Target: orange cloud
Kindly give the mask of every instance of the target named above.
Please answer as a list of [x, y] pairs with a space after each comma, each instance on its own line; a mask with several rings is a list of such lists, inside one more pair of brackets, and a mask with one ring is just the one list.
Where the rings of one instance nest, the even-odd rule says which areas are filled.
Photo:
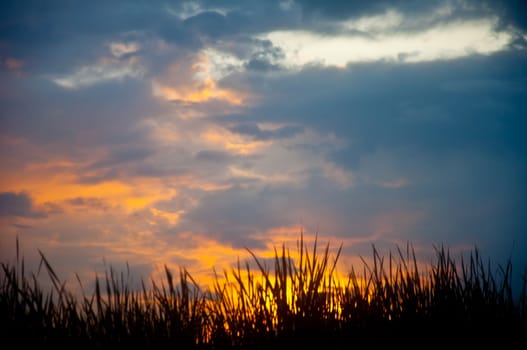
[[158, 208], [151, 208], [150, 211], [155, 217], [159, 217], [164, 219], [168, 221], [171, 225], [174, 225], [178, 223], [182, 214], [184, 214], [184, 210], [179, 210], [175, 212], [171, 212], [157, 209]]
[[76, 173], [81, 165], [65, 161], [53, 161], [48, 164], [36, 163], [27, 165], [25, 171], [12, 171], [2, 174], [0, 190], [17, 192], [24, 191], [30, 193], [36, 204], [41, 206], [45, 203], [60, 203], [72, 198], [98, 198], [113, 206], [118, 206], [130, 211], [144, 207], [156, 201], [169, 199], [176, 194], [174, 189], [166, 188], [165, 184], [159, 179], [139, 178], [114, 180], [97, 183], [83, 183], [79, 181], [80, 174]]
[[[105, 248], [111, 251], [113, 257], [119, 257], [120, 262], [131, 261], [138, 263], [150, 264], [156, 267], [153, 271], [151, 276], [142, 276], [148, 278], [149, 277], [157, 281], [164, 278], [163, 265], [167, 267], [176, 273], [182, 268], [186, 268], [199, 285], [204, 288], [211, 287], [214, 281], [214, 268], [221, 275], [223, 268], [227, 269], [235, 264], [238, 258], [243, 259], [250, 256], [244, 248], [235, 248], [219, 241], [194, 232], [180, 232], [171, 239], [160, 239], [147, 228], [143, 228], [139, 222], [128, 234], [121, 234], [112, 241], [104, 243]], [[94, 242], [85, 242], [90, 245]], [[164, 212], [159, 215], [164, 216]]]
[[216, 128], [210, 128], [206, 130], [201, 134], [201, 138], [204, 142], [216, 147], [220, 147], [233, 153], [245, 155], [253, 153], [256, 151], [261, 149], [266, 146], [271, 144], [271, 141], [265, 141], [259, 140], [255, 141], [250, 139], [250, 138], [239, 134], [233, 133], [226, 129], [214, 127]]
[[153, 92], [154, 96], [162, 98], [169, 101], [180, 101], [188, 103], [202, 103], [211, 100], [221, 100], [233, 105], [242, 105], [244, 97], [239, 93], [232, 90], [220, 88], [210, 77], [206, 77], [203, 81], [186, 86], [172, 87], [168, 85], [164, 85], [156, 81], [153, 82]]

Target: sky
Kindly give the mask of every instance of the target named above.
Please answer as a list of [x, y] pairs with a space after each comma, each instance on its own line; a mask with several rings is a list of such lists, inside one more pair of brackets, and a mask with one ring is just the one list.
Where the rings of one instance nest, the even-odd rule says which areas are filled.
[[274, 247], [285, 243], [293, 249], [302, 232], [310, 243], [315, 239], [342, 248], [341, 266], [345, 272], [359, 256], [371, 256], [372, 245], [385, 252], [411, 244], [422, 262], [433, 260], [435, 247], [443, 246], [461, 256], [475, 248], [494, 263], [504, 264], [511, 259], [516, 280], [527, 266], [527, 4], [523, 1], [319, 1], [311, 0], [255, 1], [1, 1], [0, 16], [0, 260], [14, 262], [17, 239], [28, 266], [37, 266], [40, 250], [64, 279], [72, 280], [75, 273], [88, 281], [109, 266], [121, 268], [127, 264], [133, 275], [148, 279], [165, 266], [172, 268], [184, 267], [205, 283], [214, 273], [250, 257], [247, 248], [264, 258], [272, 256]]

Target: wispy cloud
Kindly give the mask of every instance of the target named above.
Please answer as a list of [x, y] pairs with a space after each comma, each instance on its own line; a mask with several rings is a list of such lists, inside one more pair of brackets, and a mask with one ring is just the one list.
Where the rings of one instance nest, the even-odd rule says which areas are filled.
[[136, 78], [140, 77], [144, 74], [144, 70], [136, 59], [131, 59], [126, 62], [115, 61], [106, 59], [102, 59], [99, 63], [92, 65], [82, 67], [70, 74], [66, 75], [55, 76], [50, 79], [59, 86], [66, 89], [74, 89], [91, 86], [99, 83], [111, 81], [121, 81], [127, 78]]

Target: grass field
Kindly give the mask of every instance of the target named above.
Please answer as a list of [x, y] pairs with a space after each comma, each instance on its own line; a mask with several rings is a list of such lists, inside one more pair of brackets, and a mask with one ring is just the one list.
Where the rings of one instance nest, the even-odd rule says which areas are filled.
[[518, 344], [527, 345], [527, 324], [526, 279], [515, 296], [511, 285], [512, 264], [493, 266], [475, 249], [467, 260], [457, 261], [443, 248], [437, 248], [434, 263], [420, 270], [411, 246], [382, 258], [374, 247], [370, 263], [352, 267], [345, 279], [337, 277], [336, 267], [340, 251], [332, 257], [329, 245], [308, 247], [301, 235], [293, 255], [285, 245], [275, 250], [274, 262], [270, 266], [253, 254], [254, 262], [242, 264], [218, 274], [214, 285], [204, 291], [183, 267], [177, 274], [166, 268], [163, 282], [143, 282], [140, 289], [132, 289], [127, 282], [127, 271], [117, 272], [111, 268], [95, 282], [95, 293], [79, 296], [70, 292], [56, 274], [45, 256], [41, 252], [41, 267], [48, 273], [53, 286], [52, 290], [44, 290], [39, 283], [40, 276], [25, 271], [23, 258], [12, 264], [2, 263], [0, 274], [0, 333], [5, 344], [12, 342], [19, 348], [27, 346], [80, 349], [117, 348], [186, 349], [257, 349], [304, 348], [343, 349], [385, 346], [430, 347], [486, 346], [497, 343], [502, 348]]

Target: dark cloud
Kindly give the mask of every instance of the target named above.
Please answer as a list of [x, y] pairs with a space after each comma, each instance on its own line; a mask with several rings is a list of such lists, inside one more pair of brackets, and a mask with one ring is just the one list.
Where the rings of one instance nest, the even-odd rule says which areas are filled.
[[[297, 0], [296, 2], [301, 7], [304, 18], [304, 23], [315, 23], [322, 20], [330, 21], [378, 15], [390, 10], [395, 10], [410, 19], [421, 18], [421, 20], [415, 22], [409, 21], [400, 24], [399, 30], [420, 30], [431, 25], [449, 21], [473, 19], [484, 17], [497, 17], [499, 22], [498, 28], [512, 27], [520, 31], [520, 35], [517, 35], [517, 42], [525, 47], [525, 40], [521, 34], [527, 31], [527, 20], [525, 14], [527, 10], [527, 3], [522, 0], [484, 1], [451, 1], [447, 2], [435, 0], [430, 1], [404, 0], [350, 1]], [[325, 30], [332, 31], [330, 24]], [[451, 9], [447, 11], [436, 11], [447, 8]]]
[[64, 212], [63, 208], [59, 204], [51, 202], [44, 202], [40, 208], [40, 209], [48, 215], [61, 214]]
[[427, 12], [444, 2], [436, 0], [430, 1], [404, 0], [357, 1], [334, 1], [312, 0], [296, 0], [295, 2], [300, 4], [305, 15], [312, 16], [326, 16], [331, 18], [342, 19], [353, 17], [357, 17], [381, 13], [387, 9], [396, 9], [413, 14]]
[[22, 59], [26, 61], [28, 70], [39, 73], [60, 73], [79, 65], [94, 61], [100, 57], [105, 49], [104, 44], [109, 41], [119, 39], [124, 33], [135, 32], [158, 32], [161, 23], [178, 21], [175, 17], [169, 14], [162, 2], [136, 2], [132, 3], [121, 1], [110, 3], [103, 1], [95, 1], [87, 3], [82, 1], [48, 1], [44, 3], [27, 0], [9, 1], [2, 2], [0, 14], [0, 40], [9, 55]]
[[178, 230], [190, 230], [203, 233], [237, 247], [249, 246], [255, 248], [264, 247], [266, 243], [251, 236], [263, 232], [268, 229], [289, 223], [288, 214], [288, 198], [286, 194], [282, 194], [269, 190], [255, 192], [243, 190], [243, 187], [236, 186], [228, 190], [207, 194], [202, 198], [200, 206], [190, 211], [178, 226]]
[[[115, 146], [112, 162], [141, 156], [135, 151], [123, 150], [125, 145], [135, 145], [135, 150], [140, 149], [138, 145], [146, 143], [148, 130], [137, 126], [138, 122], [144, 118], [145, 114], [155, 112], [156, 108], [152, 103], [150, 96], [150, 87], [140, 81], [110, 82], [79, 90], [63, 90], [47, 82], [32, 79], [24, 82], [18, 87], [31, 95], [31, 103], [26, 103], [26, 95], [0, 96], [2, 116], [0, 122], [2, 129], [8, 130], [12, 136], [27, 138], [39, 146], [55, 153], [67, 154], [80, 160], [90, 160], [91, 154], [85, 152], [86, 147]], [[141, 152], [148, 152], [143, 146]]]
[[262, 58], [252, 58], [247, 62], [246, 67], [248, 70], [259, 71], [267, 72], [272, 71], [279, 70], [280, 66], [269, 61], [269, 60]]
[[31, 197], [27, 193], [23, 192], [4, 192], [0, 194], [0, 216], [26, 217], [31, 218], [45, 218], [46, 214], [42, 212], [35, 210]]
[[168, 176], [174, 177], [181, 176], [190, 176], [193, 171], [193, 167], [189, 164], [177, 164], [176, 162], [167, 164], [163, 162], [149, 161], [150, 162], [145, 162], [134, 165], [133, 170], [135, 171], [130, 172], [130, 176], [134, 174], [138, 176], [152, 177], [156, 177], [158, 178]]
[[76, 207], [82, 208], [84, 209], [88, 208], [95, 209], [99, 209], [106, 210], [110, 208], [110, 205], [103, 200], [103, 199], [95, 197], [74, 197], [76, 198], [71, 198], [66, 200], [65, 202], [70, 205]]
[[[46, 73], [65, 73], [70, 69], [95, 61], [108, 52], [107, 42], [134, 39], [145, 44], [151, 39], [161, 38], [177, 45], [179, 50], [197, 50], [205, 45], [215, 44], [219, 41], [243, 41], [256, 34], [272, 30], [289, 29], [316, 29], [320, 31], [334, 31], [333, 20], [381, 13], [387, 9], [397, 9], [410, 18], [430, 13], [445, 3], [440, 1], [329, 1], [300, 0], [285, 9], [279, 1], [249, 1], [242, 4], [236, 1], [214, 2], [204, 1], [197, 3], [200, 9], [183, 19], [185, 3], [158, 1], [115, 2], [93, 1], [86, 3], [82, 1], [48, 1], [44, 3], [27, 0], [17, 1], [4, 1], [0, 7], [0, 41], [7, 55], [26, 61], [26, 69], [33, 72]], [[502, 22], [525, 30], [525, 2], [519, 1], [487, 2], [457, 2], [449, 3], [454, 9], [447, 17], [451, 19], [473, 17], [484, 15], [499, 15]], [[273, 62], [261, 56], [255, 56], [248, 61], [247, 67], [251, 69], [266, 70], [278, 68]], [[140, 57], [153, 58], [143, 52]], [[320, 21], [320, 16], [327, 19]]]
[[[520, 267], [527, 264], [520, 251], [527, 249], [527, 242], [524, 233], [527, 229], [522, 213], [527, 209], [525, 199], [527, 188], [522, 180], [527, 174], [526, 166], [519, 166], [498, 156], [492, 157], [469, 151], [438, 159], [422, 153], [413, 155], [387, 151], [385, 156], [375, 154], [368, 157], [360, 171], [355, 172], [355, 184], [350, 188], [343, 190], [317, 171], [311, 172], [308, 183], [299, 188], [289, 187], [264, 187], [259, 190], [248, 190], [242, 187], [235, 187], [230, 190], [207, 194], [201, 198], [199, 207], [189, 208], [177, 230], [194, 230], [238, 247], [248, 246], [258, 248], [266, 243], [255, 237], [276, 227], [291, 226], [304, 227], [308, 233], [317, 232], [339, 238], [359, 238], [370, 243], [379, 240], [402, 243], [408, 241], [424, 245], [439, 244], [469, 246], [475, 244], [493, 257], [501, 258], [514, 246], [514, 260]], [[371, 180], [377, 176], [404, 177], [408, 182], [395, 187]]]
[[200, 161], [218, 163], [223, 163], [228, 162], [233, 160], [237, 157], [236, 156], [231, 154], [231, 153], [225, 151], [213, 150], [203, 150], [196, 153], [195, 158], [198, 161]]
[[239, 33], [240, 29], [244, 27], [248, 24], [248, 19], [240, 15], [236, 12], [232, 12], [225, 15], [212, 11], [205, 11], [207, 12], [202, 12], [185, 20], [183, 23], [187, 27], [192, 31], [211, 37], [230, 35]]
[[[29, 0], [15, 1], [7, 0], [0, 5], [0, 42], [6, 54], [25, 61], [27, 70], [37, 73], [65, 73], [74, 68], [93, 62], [108, 53], [108, 49], [105, 45], [112, 41], [137, 40], [147, 46], [150, 39], [163, 39], [178, 46], [178, 50], [196, 50], [217, 40], [230, 39], [247, 39], [253, 34], [278, 26], [289, 26], [294, 18], [286, 11], [281, 11], [277, 2], [246, 2], [242, 10], [237, 2], [221, 4], [217, 2], [203, 2], [196, 13], [187, 18], [180, 17], [184, 14], [184, 2], [173, 3], [162, 1], [115, 2], [95, 1], [87, 3], [82, 1], [49, 1], [42, 3]], [[141, 55], [148, 59], [154, 59], [149, 55]], [[220, 13], [214, 8], [226, 9]], [[159, 64], [159, 58], [155, 63]]]
[[277, 71], [283, 69], [279, 63], [285, 56], [284, 52], [281, 48], [273, 46], [271, 42], [267, 40], [253, 40], [250, 44], [253, 51], [247, 61], [246, 66], [248, 70], [263, 72]]
[[188, 18], [183, 21], [183, 26], [189, 32], [199, 36], [207, 42], [207, 39], [238, 38], [243, 40], [250, 37], [250, 35], [276, 28], [289, 28], [301, 25], [301, 18], [293, 11], [285, 11], [281, 9], [278, 1], [246, 1], [241, 7], [239, 2], [213, 2], [204, 1], [204, 9], [208, 9]]
[[297, 134], [302, 133], [305, 129], [301, 126], [286, 126], [275, 129], [269, 130], [262, 130], [257, 124], [253, 123], [241, 123], [233, 126], [228, 129], [233, 132], [254, 137], [254, 139], [261, 140], [267, 140], [287, 138], [293, 137]]
[[[519, 130], [525, 129], [526, 123], [524, 116], [527, 111], [527, 71], [526, 67], [527, 57], [523, 51], [489, 56], [477, 56], [453, 61], [400, 65], [380, 63], [350, 66], [347, 71], [318, 68], [307, 68], [295, 75], [279, 79], [273, 78], [268, 90], [260, 91], [266, 98], [265, 102], [248, 114], [256, 122], [272, 121], [289, 122], [312, 128], [321, 132], [329, 132], [350, 141], [348, 152], [350, 165], [356, 165], [361, 154], [368, 154], [380, 148], [420, 150], [431, 155], [468, 148], [500, 154], [509, 154], [523, 157], [527, 152], [527, 142]], [[340, 150], [339, 158], [345, 154]]]
[[88, 169], [95, 169], [113, 167], [129, 163], [141, 163], [145, 161], [148, 157], [154, 155], [154, 150], [147, 146], [139, 147], [136, 145], [125, 144], [118, 147], [115, 147], [110, 155], [102, 159], [96, 161], [95, 163], [88, 167]]
[[[489, 14], [492, 14], [487, 5], [480, 1], [452, 1], [448, 2], [437, 0], [426, 1], [412, 0], [387, 0], [365, 1], [334, 1], [312, 0], [296, 0], [295, 2], [299, 4], [305, 16], [312, 17], [318, 17], [341, 20], [343, 19], [356, 18], [381, 14], [388, 10], [395, 10], [405, 15], [410, 18], [433, 14], [434, 11], [446, 6], [452, 9], [448, 15], [444, 14], [443, 20], [462, 18], [467, 18]], [[510, 8], [506, 4], [505, 8]]]
[[520, 0], [506, 0], [502, 1], [487, 1], [483, 2], [493, 11], [491, 12], [498, 14], [502, 26], [512, 26], [517, 28], [523, 31], [523, 32], [527, 31], [527, 19], [525, 15], [527, 12], [527, 2]]

